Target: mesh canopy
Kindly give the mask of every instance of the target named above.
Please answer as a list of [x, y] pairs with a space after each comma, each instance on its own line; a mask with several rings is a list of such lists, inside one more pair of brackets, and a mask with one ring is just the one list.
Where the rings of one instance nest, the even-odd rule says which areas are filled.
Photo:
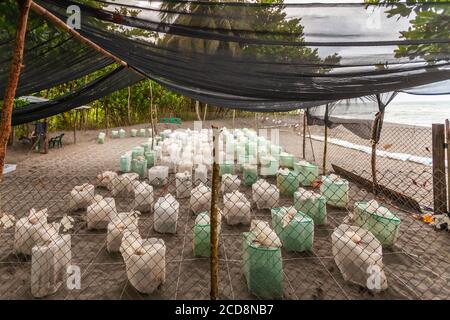
[[114, 70], [102, 76], [74, 91], [68, 94], [56, 99], [48, 101], [35, 103], [31, 103], [19, 109], [14, 109], [12, 116], [12, 125], [18, 125], [38, 120], [62, 113], [91, 102], [127, 86], [131, 85], [143, 79], [143, 77], [122, 67], [119, 67]]
[[[65, 21], [67, 6], [75, 4], [81, 8], [81, 33], [156, 81], [179, 93], [220, 106], [243, 108], [260, 111], [283, 111], [333, 101], [410, 88], [449, 79], [450, 40], [447, 31], [410, 35], [410, 31], [419, 29], [417, 18], [421, 11], [443, 20], [448, 18], [449, 2], [437, 3], [374, 5], [354, 4], [301, 4], [285, 3], [267, 4], [238, 2], [228, 3], [207, 2], [159, 1], [94, 1], [84, 2], [40, 0], [36, 1]], [[394, 14], [400, 9], [409, 11], [400, 15]]]

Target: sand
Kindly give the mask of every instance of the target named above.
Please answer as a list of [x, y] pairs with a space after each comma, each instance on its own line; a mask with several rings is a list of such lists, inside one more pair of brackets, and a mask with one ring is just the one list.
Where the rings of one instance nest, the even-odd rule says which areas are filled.
[[[284, 278], [284, 299], [450, 299], [448, 280], [450, 273], [449, 233], [439, 232], [413, 218], [411, 213], [389, 206], [402, 220], [399, 239], [393, 248], [385, 249], [383, 257], [390, 289], [378, 294], [374, 294], [363, 288], [344, 281], [333, 259], [331, 248], [331, 234], [349, 213], [355, 200], [371, 200], [373, 195], [351, 183], [350, 194], [351, 201], [348, 210], [328, 207], [328, 225], [316, 227], [312, 252], [294, 253], [282, 250]], [[165, 284], [153, 295], [142, 295], [132, 288], [127, 280], [123, 260], [119, 254], [113, 255], [106, 251], [106, 231], [87, 231], [84, 219], [85, 211], [79, 211], [71, 214], [75, 221], [72, 237], [73, 264], [80, 266], [82, 271], [81, 290], [68, 290], [63, 286], [51, 299], [209, 299], [209, 258], [194, 258], [192, 247], [193, 227], [195, 218], [189, 211], [187, 198], [180, 200], [180, 213], [176, 235], [160, 235], [153, 230], [153, 214], [149, 213], [142, 215], [139, 226], [142, 237], [160, 237], [166, 242], [167, 279]], [[108, 139], [103, 146], [95, 142], [98, 131], [78, 132], [77, 145], [71, 144], [71, 132], [66, 132], [63, 149], [51, 149], [48, 155], [28, 153], [25, 147], [16, 146], [8, 152], [7, 162], [18, 164], [17, 171], [7, 175], [0, 186], [1, 210], [18, 218], [27, 214], [32, 207], [39, 208], [48, 207], [51, 221], [56, 220], [66, 213], [67, 195], [74, 186], [87, 182], [93, 182], [97, 174], [106, 170], [118, 170], [119, 156], [148, 138]], [[249, 230], [246, 226], [228, 226], [223, 223], [220, 238], [219, 293], [221, 299], [256, 299], [248, 291], [242, 269], [242, 232]], [[30, 299], [30, 259], [16, 256], [13, 251], [13, 228], [0, 233], [0, 299]], [[429, 180], [420, 170], [428, 173], [428, 168], [414, 164], [410, 169], [398, 161], [385, 159], [379, 161], [379, 167], [386, 179], [389, 172], [393, 172], [401, 188], [415, 193], [405, 177], [416, 175]], [[341, 147], [330, 147], [329, 163], [335, 163], [363, 174], [370, 173], [366, 155], [348, 151]], [[295, 124], [300, 122], [300, 117], [283, 117], [280, 129], [280, 141], [287, 151], [301, 157], [301, 137], [297, 133], [302, 127], [293, 128]], [[116, 201], [120, 211], [132, 210], [132, 198], [120, 197]], [[270, 210], [257, 210], [253, 205], [251, 217], [270, 221]], [[235, 127], [255, 127], [254, 118], [236, 119]], [[332, 129], [331, 133], [336, 137], [356, 139], [344, 129]], [[323, 143], [313, 140], [316, 162], [321, 163], [320, 152]], [[271, 118], [266, 121], [258, 121], [258, 128], [275, 125]], [[281, 196], [280, 205], [292, 204], [292, 197]], [[231, 120], [212, 122], [221, 126], [233, 127]], [[251, 188], [241, 186], [240, 190], [251, 199]], [[174, 175], [170, 175], [169, 191], [174, 193]], [[312, 160], [312, 153], [308, 142], [306, 159]], [[106, 196], [110, 193], [106, 190], [97, 188], [96, 192]], [[166, 191], [162, 188], [157, 188], [155, 198]], [[312, 133], [320, 135], [320, 129], [312, 127]], [[165, 127], [177, 128], [173, 125], [160, 125], [160, 130]], [[403, 150], [401, 146], [395, 145], [391, 150]], [[192, 123], [185, 123], [180, 127], [192, 127]], [[139, 125], [135, 128], [145, 128], [149, 125]], [[211, 122], [206, 122], [203, 127], [209, 127]]]

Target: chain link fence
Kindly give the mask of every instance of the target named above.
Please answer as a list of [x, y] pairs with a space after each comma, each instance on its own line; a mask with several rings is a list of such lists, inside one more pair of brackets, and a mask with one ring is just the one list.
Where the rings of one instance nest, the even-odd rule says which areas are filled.
[[[397, 169], [380, 167], [377, 172], [379, 180], [390, 188], [377, 190], [354, 177], [370, 177], [371, 171], [364, 167], [352, 166], [352, 170], [321, 176], [319, 166], [298, 159], [276, 147], [264, 148], [270, 143], [244, 143], [240, 152], [238, 145], [232, 147], [234, 139], [226, 140], [219, 161], [219, 185], [212, 185], [211, 166], [212, 136], [205, 143], [211, 147], [202, 155], [209, 160], [198, 163], [194, 149], [191, 160], [175, 161], [172, 155], [190, 147], [186, 139], [180, 150], [167, 144], [166, 149], [148, 153], [136, 150], [120, 159], [120, 168], [123, 173], [112, 171], [100, 173], [97, 177], [67, 176], [34, 178], [6, 176], [0, 187], [2, 223], [0, 237], [0, 299], [44, 298], [49, 299], [209, 299], [211, 288], [212, 225], [211, 204], [214, 192], [218, 192], [218, 292], [218, 299], [450, 299], [450, 255], [448, 251], [449, 233], [435, 229], [447, 227], [445, 217], [430, 225], [404, 194], [413, 194], [416, 202], [421, 203], [414, 183], [403, 189], [396, 185], [399, 178]], [[415, 170], [403, 170], [405, 176], [420, 174]]]

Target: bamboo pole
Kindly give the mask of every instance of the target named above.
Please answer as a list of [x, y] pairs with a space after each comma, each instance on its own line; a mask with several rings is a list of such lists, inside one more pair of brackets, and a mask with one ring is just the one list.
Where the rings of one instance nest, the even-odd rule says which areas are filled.
[[23, 62], [24, 44], [26, 33], [29, 12], [30, 10], [31, 0], [18, 0], [19, 10], [19, 15], [16, 34], [15, 45], [13, 53], [13, 58], [8, 79], [8, 83], [6, 89], [3, 102], [0, 129], [0, 182], [3, 178], [3, 172], [7, 146], [6, 145], [10, 135], [11, 129], [12, 109], [13, 111], [14, 100]]
[[211, 233], [210, 242], [211, 250], [210, 267], [211, 277], [210, 275], [211, 287], [210, 296], [211, 300], [218, 300], [218, 284], [219, 280], [218, 263], [218, 216], [219, 214], [217, 206], [219, 189], [219, 162], [217, 158], [219, 157], [218, 147], [219, 139], [219, 135], [218, 128], [212, 125], [213, 133], [213, 168], [212, 173], [211, 206], [210, 210], [211, 214]]

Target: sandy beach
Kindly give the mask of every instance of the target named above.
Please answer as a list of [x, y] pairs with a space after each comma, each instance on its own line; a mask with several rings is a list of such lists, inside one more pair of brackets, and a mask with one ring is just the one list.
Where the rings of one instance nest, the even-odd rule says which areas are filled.
[[[402, 220], [399, 239], [395, 246], [384, 251], [383, 258], [390, 288], [379, 295], [344, 281], [334, 262], [331, 250], [331, 234], [351, 210], [354, 201], [373, 199], [373, 194], [351, 183], [350, 190], [350, 204], [347, 210], [328, 207], [328, 225], [316, 227], [313, 251], [304, 253], [291, 253], [283, 250], [284, 299], [448, 299], [450, 295], [447, 280], [450, 273], [450, 255], [446, 249], [450, 236], [445, 232], [439, 232], [412, 217], [412, 213], [388, 205]], [[188, 200], [180, 200], [181, 210], [176, 234], [172, 236], [157, 234], [153, 229], [152, 213], [141, 216], [139, 228], [142, 235], [160, 237], [166, 241], [167, 281], [155, 295], [147, 296], [137, 293], [128, 283], [121, 257], [108, 254], [105, 248], [105, 233], [87, 231], [83, 212], [74, 213], [75, 227], [72, 231], [73, 261], [83, 269], [82, 290], [69, 291], [63, 288], [50, 299], [152, 299], [156, 298], [175, 299], [209, 299], [209, 259], [194, 257], [192, 250], [192, 230], [195, 219], [188, 209]], [[73, 132], [65, 132], [63, 149], [50, 149], [49, 154], [28, 153], [27, 148], [17, 145], [8, 151], [6, 163], [17, 163], [17, 170], [7, 175], [0, 187], [1, 209], [19, 218], [28, 213], [29, 209], [47, 207], [52, 221], [60, 218], [66, 211], [65, 197], [75, 185], [93, 181], [98, 173], [108, 170], [118, 171], [119, 156], [148, 139], [142, 137], [119, 139], [109, 139], [102, 145], [96, 143], [97, 131], [77, 132], [77, 144], [73, 145]], [[249, 229], [243, 226], [231, 227], [223, 223], [220, 241], [220, 299], [251, 299], [256, 297], [248, 292], [242, 270], [241, 233]], [[380, 182], [417, 198], [424, 205], [430, 205], [431, 167], [384, 158], [380, 158], [378, 164]], [[30, 261], [13, 254], [13, 229], [0, 233], [0, 299], [30, 298], [29, 279]], [[426, 156], [431, 144], [429, 129], [386, 125], [379, 145], [392, 151]], [[281, 146], [298, 158], [302, 157], [301, 117], [269, 117], [262, 115], [257, 127], [279, 127]], [[331, 170], [331, 164], [336, 164], [370, 179], [370, 155], [330, 144], [327, 170]], [[306, 159], [321, 164], [323, 142], [307, 139]], [[368, 146], [368, 141], [357, 138], [347, 130], [341, 127], [330, 130], [330, 136]], [[253, 117], [235, 120], [235, 127], [257, 128]], [[270, 221], [270, 211], [252, 208], [252, 217]], [[207, 128], [212, 124], [232, 128], [232, 119], [220, 121], [206, 121], [203, 126]], [[131, 199], [121, 198], [117, 202], [121, 211], [131, 210]], [[192, 122], [185, 122], [181, 126], [160, 124], [157, 128], [193, 128]], [[311, 135], [323, 135], [323, 128], [311, 127]], [[281, 197], [280, 205], [293, 203], [291, 197]], [[240, 190], [250, 197], [252, 189], [242, 186]], [[146, 123], [133, 128], [147, 128]], [[99, 189], [98, 193], [107, 195], [107, 191]], [[156, 196], [165, 190], [156, 189]], [[174, 192], [174, 182], [168, 190]]]

